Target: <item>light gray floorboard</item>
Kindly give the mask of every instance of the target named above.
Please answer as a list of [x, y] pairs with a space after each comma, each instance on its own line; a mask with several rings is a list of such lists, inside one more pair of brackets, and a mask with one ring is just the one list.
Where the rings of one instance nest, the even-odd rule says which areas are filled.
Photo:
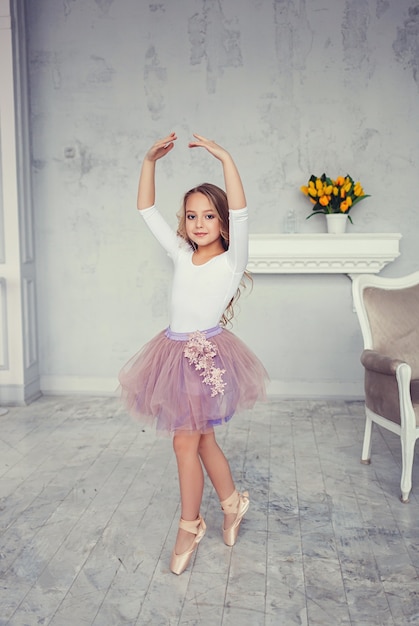
[[29, 406], [12, 408], [0, 418], [0, 626], [178, 626], [182, 625], [223, 626], [401, 626], [419, 623], [419, 463], [415, 463], [410, 505], [399, 502], [401, 459], [399, 438], [389, 432], [374, 428], [371, 466], [359, 464], [365, 414], [362, 402], [331, 400], [272, 400], [236, 417], [216, 435], [230, 462], [238, 489], [248, 489], [252, 502], [234, 549], [224, 546], [221, 535], [222, 513], [212, 486], [206, 480], [202, 510], [209, 528], [189, 568], [179, 578], [168, 570], [179, 514], [179, 504], [176, 466], [170, 438], [157, 437], [152, 429], [136, 423], [124, 413], [117, 398], [43, 397]]

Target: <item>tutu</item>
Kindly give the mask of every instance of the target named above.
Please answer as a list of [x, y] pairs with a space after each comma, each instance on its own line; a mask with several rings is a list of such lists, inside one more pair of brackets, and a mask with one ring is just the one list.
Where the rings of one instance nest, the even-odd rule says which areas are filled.
[[190, 334], [174, 333], [169, 329], [161, 332], [150, 341], [135, 355], [128, 362], [119, 374], [123, 401], [129, 413], [134, 417], [155, 425], [157, 431], [173, 433], [177, 430], [206, 433], [215, 426], [227, 422], [237, 410], [251, 408], [258, 399], [265, 399], [265, 382], [268, 377], [263, 365], [248, 347], [230, 331], [218, 326], [207, 331], [199, 331]]

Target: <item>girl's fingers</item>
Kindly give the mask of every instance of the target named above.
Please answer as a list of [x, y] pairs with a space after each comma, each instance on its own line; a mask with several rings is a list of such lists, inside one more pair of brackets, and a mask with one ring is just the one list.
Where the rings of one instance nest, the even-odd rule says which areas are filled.
[[173, 131], [172, 133], [163, 139], [157, 142], [158, 147], [162, 147], [167, 148], [169, 144], [176, 140], [177, 138], [176, 134]]
[[202, 141], [210, 141], [204, 137], [199, 135], [195, 133], [193, 133], [193, 136], [199, 140]]
[[169, 151], [174, 147], [174, 142], [177, 138], [176, 134], [177, 133], [173, 132], [164, 138], [156, 141], [149, 151], [149, 155], [154, 159], [159, 158]]
[[204, 147], [208, 149], [209, 150], [219, 149], [219, 146], [213, 141], [195, 133], [192, 135], [198, 140], [189, 142], [189, 147]]
[[201, 147], [205, 148], [208, 152], [217, 158], [222, 160], [222, 157], [225, 152], [223, 148], [214, 141], [206, 138], [195, 133], [193, 135], [198, 141], [192, 141], [188, 144], [190, 148]]
[[[193, 133], [193, 137], [197, 140], [188, 142], [188, 147], [205, 147], [211, 151], [222, 150], [222, 149], [216, 142], [196, 133]], [[158, 153], [162, 150], [166, 151], [172, 148], [174, 143], [177, 139], [177, 135], [174, 131], [164, 138], [157, 141], [151, 149]]]

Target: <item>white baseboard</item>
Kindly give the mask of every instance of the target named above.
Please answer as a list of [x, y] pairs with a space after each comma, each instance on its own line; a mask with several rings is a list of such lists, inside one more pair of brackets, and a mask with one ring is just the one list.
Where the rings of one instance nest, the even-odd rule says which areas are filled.
[[16, 384], [8, 385], [0, 384], [0, 405], [7, 406], [23, 406], [30, 403], [40, 397], [42, 393], [39, 388], [39, 380], [37, 379], [23, 385]]
[[65, 376], [56, 376], [41, 376], [40, 382], [41, 388], [41, 392], [45, 395], [115, 395], [118, 393], [119, 382], [117, 378]]
[[297, 398], [339, 398], [360, 399], [364, 399], [364, 381], [355, 382], [329, 381], [293, 381], [289, 382], [276, 380], [271, 380], [268, 387], [268, 397]]
[[[310, 382], [295, 381], [287, 382], [276, 380], [270, 380], [267, 391], [269, 397], [306, 398], [327, 397], [360, 399], [364, 397], [363, 381], [353, 382], [314, 381]], [[63, 376], [40, 376], [41, 392], [45, 395], [118, 395], [118, 380], [114, 378]]]

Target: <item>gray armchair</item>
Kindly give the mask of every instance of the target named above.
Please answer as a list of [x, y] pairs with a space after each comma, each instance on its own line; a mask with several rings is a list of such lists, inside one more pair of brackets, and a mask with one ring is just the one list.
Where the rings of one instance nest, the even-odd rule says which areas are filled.
[[388, 278], [371, 275], [358, 275], [353, 282], [353, 295], [355, 308], [360, 324], [364, 342], [364, 348], [361, 359], [365, 372], [365, 404], [366, 420], [361, 462], [369, 465], [371, 457], [371, 436], [373, 422], [400, 436], [402, 457], [401, 494], [401, 501], [407, 504], [412, 486], [412, 471], [416, 440], [419, 436], [419, 271], [407, 276], [399, 278]]

